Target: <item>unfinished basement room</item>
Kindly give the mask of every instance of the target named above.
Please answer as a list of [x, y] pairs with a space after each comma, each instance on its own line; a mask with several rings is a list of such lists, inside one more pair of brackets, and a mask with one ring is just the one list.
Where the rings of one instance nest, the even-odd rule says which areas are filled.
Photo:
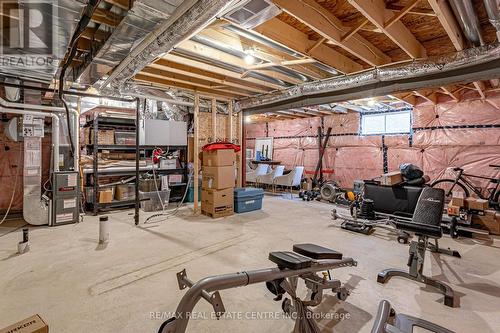
[[500, 333], [500, 31], [500, 0], [1, 0], [0, 15], [0, 333], [220, 333], [224, 332], [321, 333]]

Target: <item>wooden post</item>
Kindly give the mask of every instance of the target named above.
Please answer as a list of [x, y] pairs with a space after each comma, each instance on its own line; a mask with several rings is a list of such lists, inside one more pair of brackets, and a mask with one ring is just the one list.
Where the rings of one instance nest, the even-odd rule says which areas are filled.
[[243, 138], [243, 128], [242, 130], [243, 122], [243, 113], [241, 110], [238, 114], [238, 145], [239, 143], [241, 149], [239, 154], [238, 155], [238, 164], [237, 185], [238, 187], [242, 187], [243, 167], [243, 163], [246, 163], [246, 153], [244, 149]]
[[228, 132], [228, 141], [231, 142], [233, 141], [233, 103], [231, 99], [228, 103], [228, 124], [227, 128]]
[[214, 98], [212, 98], [211, 103], [212, 121], [212, 142], [217, 142], [217, 114], [216, 99]]
[[195, 215], [198, 214], [198, 205], [199, 197], [198, 199], [199, 177], [199, 119], [199, 98], [198, 94], [195, 94], [194, 105], [194, 129], [193, 127], [194, 137], [193, 149], [194, 157], [194, 170], [193, 174], [194, 180], [194, 205], [193, 212]]

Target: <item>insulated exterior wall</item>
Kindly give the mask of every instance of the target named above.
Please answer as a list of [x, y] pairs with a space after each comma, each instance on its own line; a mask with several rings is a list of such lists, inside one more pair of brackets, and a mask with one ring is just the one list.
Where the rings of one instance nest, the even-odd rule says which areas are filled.
[[[355, 179], [370, 179], [378, 176], [384, 172], [384, 144], [387, 152], [387, 167], [389, 171], [398, 169], [401, 163], [412, 163], [422, 168], [432, 181], [442, 178], [449, 178], [453, 176], [452, 167], [463, 167], [468, 173], [494, 177], [500, 177], [500, 172], [488, 166], [490, 163], [500, 165], [500, 96], [496, 95], [485, 100], [471, 99], [460, 102], [448, 102], [435, 105], [428, 103], [415, 106], [412, 115], [412, 133], [403, 135], [381, 135], [359, 136], [360, 113], [350, 112], [343, 114], [334, 114], [323, 117], [323, 134], [331, 126], [332, 130], [323, 159], [323, 167], [326, 177], [335, 179], [344, 187], [351, 188]], [[274, 137], [274, 160], [280, 161], [288, 169], [301, 165], [305, 166], [306, 174], [314, 173], [318, 157], [317, 127], [322, 123], [319, 117], [268, 122], [268, 136]], [[254, 147], [253, 138], [266, 136], [266, 123], [245, 125], [247, 143], [247, 147]], [[476, 185], [485, 187], [486, 182], [475, 179]]]
[[[7, 209], [9, 205], [14, 187], [15, 185], [15, 193], [10, 213], [14, 213], [22, 211], [23, 205], [23, 173], [24, 153], [23, 142], [16, 142], [12, 141], [5, 136], [4, 132], [7, 122], [0, 122], [0, 182], [2, 191], [0, 191], [0, 214], [3, 214]], [[47, 130], [50, 126], [51, 118], [45, 118], [45, 136], [42, 140], [42, 184], [48, 179], [51, 159], [51, 136]], [[4, 88], [0, 87], [0, 97], [5, 99]], [[7, 119], [11, 119], [14, 116], [20, 115], [7, 115]]]

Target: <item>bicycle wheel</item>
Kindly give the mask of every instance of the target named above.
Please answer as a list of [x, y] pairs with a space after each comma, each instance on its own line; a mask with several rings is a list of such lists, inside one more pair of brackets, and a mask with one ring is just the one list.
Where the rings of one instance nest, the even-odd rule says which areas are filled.
[[455, 180], [451, 179], [441, 179], [432, 183], [431, 186], [433, 188], [439, 188], [444, 190], [445, 192], [445, 204], [448, 204], [451, 200], [452, 195], [452, 191], [461, 192], [465, 193], [465, 197], [469, 197], [469, 192], [467, 188], [463, 184], [459, 182], [455, 184]]

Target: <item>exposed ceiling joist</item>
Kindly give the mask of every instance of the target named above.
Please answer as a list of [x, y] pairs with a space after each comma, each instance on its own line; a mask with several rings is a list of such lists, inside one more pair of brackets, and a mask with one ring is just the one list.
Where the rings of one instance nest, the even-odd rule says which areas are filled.
[[305, 108], [301, 108], [306, 111], [315, 112], [321, 115], [330, 115], [334, 112], [330, 111], [326, 111], [324, 108], [323, 110], [318, 107], [303, 107]]
[[[434, 11], [426, 8], [413, 8], [407, 13], [413, 15], [424, 16], [435, 17], [436, 15]], [[404, 10], [404, 6], [395, 4], [387, 4], [386, 8], [394, 12], [400, 12], [403, 8]]]
[[343, 73], [351, 73], [363, 70], [363, 66], [349, 58], [327, 46], [323, 44], [319, 44], [316, 48], [308, 52], [308, 51], [316, 42], [309, 39], [307, 35], [287, 24], [275, 18], [274, 18], [254, 28], [254, 30], [262, 35], [304, 55], [307, 55], [330, 67], [334, 68]]
[[426, 58], [426, 51], [424, 47], [406, 27], [401, 21], [397, 21], [385, 29], [385, 25], [393, 16], [393, 12], [385, 8], [385, 4], [384, 0], [349, 0], [347, 1], [360, 12], [376, 26], [397, 45], [403, 50], [412, 58]]
[[236, 99], [240, 96], [223, 91], [218, 91], [213, 89], [209, 89], [172, 81], [166, 79], [148, 76], [141, 74], [137, 74], [134, 78], [135, 81], [142, 82], [155, 87], [164, 88], [172, 89], [170, 88], [178, 89], [182, 89], [190, 91], [197, 92], [201, 95], [212, 97], [221, 97], [227, 99]]
[[223, 75], [217, 74], [201, 69], [197, 67], [192, 67], [180, 64], [170, 61], [166, 59], [159, 59], [152, 64], [146, 67], [154, 68], [162, 70], [170, 71], [170, 72], [189, 76], [196, 78], [205, 80], [221, 85], [225, 85], [250, 91], [257, 93], [263, 93], [271, 91], [269, 90], [252, 84], [243, 80], [237, 80]]
[[396, 93], [391, 95], [395, 97], [395, 98], [401, 101], [409, 104], [413, 106], [414, 106], [417, 104], [417, 100], [415, 95], [412, 94], [414, 93]]
[[422, 98], [430, 102], [434, 105], [438, 104], [437, 103], [437, 95], [434, 91], [430, 90], [421, 90], [417, 91], [413, 91], [413, 93], [417, 96]]
[[84, 38], [90, 40], [95, 40], [102, 41], [106, 40], [109, 34], [101, 30], [98, 30], [95, 28], [86, 27], [84, 31], [81, 33], [80, 38]]
[[[206, 63], [190, 59], [176, 55], [172, 54], [167, 55], [162, 58], [177, 64], [191, 67], [196, 69], [213, 73], [213, 74], [225, 76], [234, 79], [241, 80], [240, 73], [238, 73]], [[280, 89], [283, 88], [279, 85], [265, 81], [250, 77], [246, 77], [244, 81], [263, 87], [274, 89]]]
[[118, 25], [122, 19], [123, 18], [119, 15], [101, 8], [96, 8], [92, 16], [91, 20], [98, 23], [108, 25], [106, 26], [114, 27], [118, 26]]
[[126, 10], [128, 10], [133, 7], [132, 6], [133, 0], [105, 0], [105, 2], [106, 2], [120, 8]]
[[[200, 54], [205, 57], [213, 59], [222, 62], [234, 65], [246, 69], [249, 65], [245, 63], [244, 59], [238, 57], [221, 51], [216, 49], [190, 40], [186, 40], [180, 44], [177, 48], [196, 54]], [[268, 76], [289, 83], [294, 84], [303, 83], [300, 79], [288, 76], [284, 74], [269, 70], [263, 70], [264, 74]]]
[[270, 114], [275, 115], [280, 117], [278, 118], [276, 119], [294, 119], [297, 117], [288, 115], [282, 113], [278, 111], [270, 111], [272, 112], [267, 112], [267, 114]]
[[439, 88], [446, 94], [452, 98], [455, 102], [459, 102], [460, 100], [460, 99], [457, 94], [453, 91], [451, 87], [443, 86]]
[[317, 116], [324, 116], [324, 114], [315, 110], [309, 108], [307, 109], [291, 109], [291, 111], [296, 112], [298, 112], [306, 115]]
[[[248, 35], [244, 36], [237, 35], [237, 31], [230, 31], [220, 28], [218, 30], [212, 27], [199, 32], [199, 35], [217, 40], [232, 46], [242, 51], [250, 50], [252, 55], [270, 62], [271, 63], [276, 63], [299, 60], [303, 61], [303, 59], [298, 59], [287, 54], [279, 51], [271, 47], [249, 39]], [[327, 74], [309, 63], [291, 63], [287, 65], [287, 67], [303, 75], [309, 76], [316, 79], [322, 79], [330, 76]], [[251, 35], [251, 33], [244, 30], [246, 34]], [[315, 60], [310, 59], [311, 63]]]
[[341, 42], [345, 42], [346, 41], [353, 36], [369, 22], [369, 20], [368, 19], [364, 19], [356, 26], [351, 28], [351, 30], [344, 34], [341, 39]]
[[484, 82], [480, 81], [476, 81], [472, 83], [481, 97], [483, 99], [487, 98], [486, 97], [485, 93], [486, 87]]
[[398, 21], [404, 16], [409, 13], [409, 11], [417, 5], [417, 3], [421, 1], [422, 0], [410, 0], [407, 5], [400, 11], [394, 14], [394, 16], [385, 23], [384, 26], [386, 29], [396, 22]]
[[277, 113], [287, 115], [292, 116], [296, 118], [309, 118], [310, 116], [296, 112], [288, 110], [279, 110], [281, 111], [276, 111]]
[[221, 84], [214, 83], [203, 79], [194, 78], [186, 75], [174, 73], [165, 70], [155, 69], [157, 68], [145, 67], [140, 73], [140, 74], [151, 77], [162, 78], [175, 82], [187, 84], [194, 86], [210, 89], [222, 89], [227, 92], [237, 95], [245, 97], [246, 96], [250, 96], [251, 92]]
[[274, 0], [272, 1], [287, 13], [307, 25], [323, 37], [331, 41], [335, 44], [372, 66], [378, 66], [391, 62], [390, 58], [359, 34], [355, 33], [352, 38], [342, 41], [343, 36], [349, 33], [349, 28], [344, 26], [340, 20], [327, 10], [313, 0]]
[[288, 66], [300, 64], [307, 64], [316, 62], [316, 60], [307, 58], [305, 59], [289, 60], [278, 62], [274, 62], [265, 63], [257, 65], [250, 66], [249, 65], [248, 70], [255, 70], [259, 69], [272, 67], [277, 66]]
[[427, 0], [436, 14], [439, 21], [449, 37], [452, 43], [457, 51], [463, 50], [465, 46], [465, 40], [461, 29], [457, 21], [448, 4], [446, 0]]

